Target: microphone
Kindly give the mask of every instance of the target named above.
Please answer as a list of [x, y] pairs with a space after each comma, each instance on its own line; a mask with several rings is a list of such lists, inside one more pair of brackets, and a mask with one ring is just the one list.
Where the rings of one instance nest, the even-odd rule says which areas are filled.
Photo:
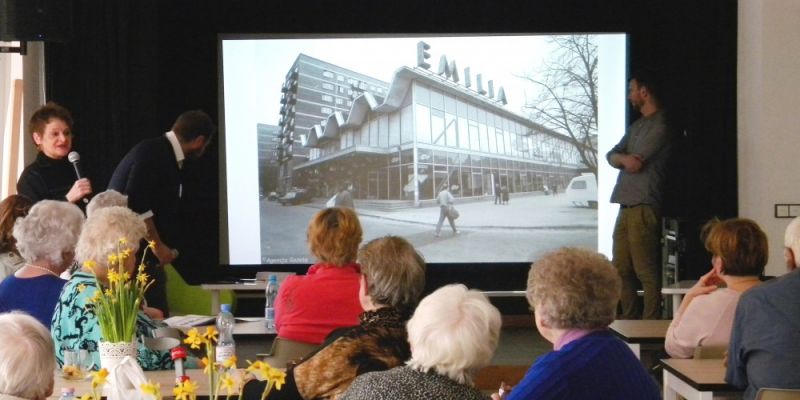
[[[80, 158], [79, 153], [75, 151], [71, 151], [68, 155], [68, 161], [73, 165], [76, 175], [78, 179], [82, 179], [82, 175], [79, 164]], [[82, 200], [84, 204], [88, 204], [89, 201], [85, 196]]]

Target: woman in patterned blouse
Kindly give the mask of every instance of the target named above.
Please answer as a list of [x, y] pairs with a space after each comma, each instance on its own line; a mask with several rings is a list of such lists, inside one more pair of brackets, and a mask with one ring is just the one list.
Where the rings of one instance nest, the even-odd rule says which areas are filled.
[[[74, 274], [62, 290], [52, 321], [51, 330], [55, 345], [57, 362], [59, 366], [63, 365], [63, 349], [87, 349], [97, 369], [100, 364], [98, 347], [102, 338], [94, 308], [90, 306], [90, 300], [98, 289], [94, 274], [85, 267]], [[106, 283], [108, 268], [107, 262], [109, 255], [116, 252], [120, 238], [126, 238], [128, 246], [136, 247], [146, 233], [145, 224], [135, 213], [125, 207], [110, 207], [95, 211], [87, 220], [76, 247], [76, 259], [82, 264], [88, 260], [96, 261], [94, 272], [100, 282]], [[168, 352], [151, 350], [138, 343], [138, 362], [144, 370], [171, 369], [173, 365]], [[143, 336], [150, 337], [155, 328], [167, 326], [162, 323], [153, 320], [140, 311], [137, 318], [136, 329], [136, 338]], [[126, 261], [126, 266], [133, 275], [135, 267], [134, 257], [129, 257]], [[137, 248], [132, 248], [132, 253], [136, 252]]]

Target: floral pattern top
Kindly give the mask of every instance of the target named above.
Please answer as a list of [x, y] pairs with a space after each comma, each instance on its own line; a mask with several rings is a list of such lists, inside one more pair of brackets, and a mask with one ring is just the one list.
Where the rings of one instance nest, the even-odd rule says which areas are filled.
[[[91, 359], [88, 364], [94, 363], [94, 368], [98, 369], [100, 365], [99, 344], [102, 339], [97, 317], [90, 300], [98, 289], [94, 276], [88, 273], [80, 271], [73, 275], [63, 288], [54, 313], [51, 325], [51, 333], [55, 346], [57, 362], [60, 368], [63, 364], [63, 349], [70, 349], [75, 350], [86, 349], [89, 353]], [[169, 352], [150, 350], [144, 346], [138, 339], [138, 361], [143, 370], [162, 370], [174, 368]], [[153, 320], [140, 311], [138, 315], [136, 326], [136, 338], [151, 337], [153, 330], [167, 325]]]

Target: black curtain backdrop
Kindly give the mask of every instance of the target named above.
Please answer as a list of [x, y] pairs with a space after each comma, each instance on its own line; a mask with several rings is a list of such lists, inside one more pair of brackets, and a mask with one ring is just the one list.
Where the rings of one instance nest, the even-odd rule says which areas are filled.
[[[47, 43], [47, 97], [72, 109], [76, 122], [76, 145], [97, 192], [104, 189], [117, 162], [137, 141], [167, 132], [178, 113], [190, 109], [204, 109], [218, 122], [218, 33], [387, 33], [564, 32], [577, 31], [630, 33], [629, 59], [631, 68], [654, 68], [664, 76], [664, 96], [677, 137], [677, 147], [666, 214], [701, 221], [713, 216], [732, 217], [737, 209], [736, 150], [736, 30], [737, 2], [728, 0], [688, 1], [585, 0], [473, 1], [329, 1], [256, 2], [233, 0], [192, 1], [122, 0], [73, 0], [73, 38], [65, 43]], [[186, 166], [184, 241], [178, 269], [189, 283], [198, 283], [226, 273], [218, 268], [218, 231], [219, 212], [216, 144], [205, 158]], [[430, 268], [430, 288], [453, 280], [454, 267], [461, 282], [486, 282], [476, 286], [488, 289], [524, 289], [528, 265], [504, 266], [502, 274], [476, 266]], [[706, 264], [705, 253], [692, 256]]]

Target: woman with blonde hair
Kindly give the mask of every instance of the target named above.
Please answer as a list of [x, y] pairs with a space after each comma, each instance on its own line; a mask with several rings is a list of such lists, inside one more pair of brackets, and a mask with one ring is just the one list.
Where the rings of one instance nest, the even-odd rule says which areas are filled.
[[658, 386], [627, 345], [610, 332], [608, 325], [614, 321], [621, 290], [621, 279], [615, 268], [604, 256], [593, 251], [575, 248], [563, 248], [545, 255], [530, 268], [526, 297], [534, 313], [535, 324], [542, 336], [554, 345], [553, 351], [537, 359], [518, 385], [508, 394], [494, 394], [493, 398], [506, 398], [510, 400], [554, 399], [569, 400], [595, 399], [602, 400], [622, 399], [655, 400], [661, 398]]
[[407, 325], [412, 356], [405, 366], [397, 367], [387, 371], [367, 373], [357, 378], [340, 400], [483, 400], [488, 397], [472, 386], [472, 377], [477, 370], [490, 362], [498, 343], [501, 325], [501, 317], [499, 312], [481, 292], [467, 289], [464, 285], [448, 285], [436, 290], [421, 301]]
[[276, 328], [279, 337], [305, 343], [320, 344], [330, 332], [337, 328], [358, 325], [358, 315], [363, 311], [358, 299], [360, 268], [356, 261], [358, 247], [362, 239], [362, 229], [356, 213], [348, 208], [327, 208], [316, 213], [310, 221], [307, 232], [307, 238], [311, 254], [317, 259], [317, 263], [310, 267], [304, 276], [288, 276], [280, 287], [275, 306]]
[[[713, 220], [706, 224], [703, 230], [705, 247], [712, 255], [712, 269], [700, 278], [696, 284], [685, 295], [680, 307], [669, 326], [665, 340], [665, 349], [670, 356], [676, 358], [691, 358], [696, 348], [702, 346], [725, 347], [729, 344], [735, 311], [741, 294], [760, 283], [760, 279], [768, 259], [768, 243], [766, 235], [754, 221], [748, 219], [735, 218], [722, 221]], [[718, 288], [722, 283], [725, 288]]]
[[[103, 339], [97, 317], [94, 311], [92, 300], [98, 290], [104, 290], [96, 284], [108, 285], [109, 257], [118, 253], [121, 241], [135, 254], [141, 240], [146, 234], [145, 224], [133, 211], [124, 207], [114, 206], [95, 210], [85, 224], [76, 248], [76, 257], [83, 267], [72, 276], [62, 291], [52, 319], [52, 336], [56, 346], [56, 358], [59, 365], [63, 365], [63, 350], [68, 349], [74, 350], [87, 349], [96, 367], [100, 365], [98, 347]], [[140, 341], [138, 345], [138, 361], [144, 370], [168, 369], [173, 367], [169, 352], [156, 351], [146, 348]], [[154, 329], [166, 326], [151, 319], [142, 311], [138, 311], [135, 337], [151, 337]], [[131, 256], [124, 259], [124, 267], [131, 276], [135, 275], [135, 258]]]
[[24, 266], [0, 283], [0, 312], [18, 310], [23, 311], [35, 317], [44, 325], [49, 327], [59, 295], [66, 282], [60, 275], [72, 264], [75, 254], [75, 247], [84, 222], [83, 212], [76, 206], [67, 202], [51, 200], [42, 200], [33, 206], [27, 216], [16, 221], [13, 232], [16, 239], [16, 246], [25, 262]]

